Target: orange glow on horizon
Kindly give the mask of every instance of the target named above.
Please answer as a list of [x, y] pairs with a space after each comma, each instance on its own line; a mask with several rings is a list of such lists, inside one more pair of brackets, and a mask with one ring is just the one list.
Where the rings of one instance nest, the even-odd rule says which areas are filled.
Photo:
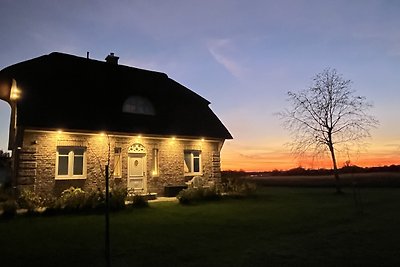
[[[329, 169], [333, 168], [331, 159], [327, 157], [313, 160], [311, 157], [299, 159], [295, 158], [288, 152], [283, 149], [281, 150], [263, 152], [260, 148], [260, 151], [241, 148], [239, 151], [230, 146], [222, 148], [221, 157], [221, 170], [229, 170], [260, 171], [285, 170], [295, 168], [300, 166], [307, 169], [315, 169], [324, 168]], [[398, 149], [389, 150], [382, 147], [375, 146], [367, 151], [350, 157], [350, 164], [362, 167], [367, 167], [396, 165], [400, 165], [400, 154]], [[344, 157], [337, 156], [337, 163], [339, 168], [343, 167], [349, 158], [348, 156]]]
[[[221, 162], [221, 170], [225, 171], [230, 170], [242, 170], [251, 172], [252, 171], [260, 172], [264, 171], [281, 170], [286, 170], [298, 167], [308, 168], [313, 169], [317, 169], [322, 168], [329, 169], [333, 168], [331, 160], [327, 159], [322, 162], [315, 163], [310, 160], [296, 163], [296, 160], [284, 162], [284, 161], [272, 163], [273, 162], [268, 162], [264, 163], [255, 161], [255, 162], [250, 161], [244, 162], [239, 159], [224, 159], [222, 155]], [[375, 158], [377, 159], [370, 158], [366, 158], [360, 159], [350, 163], [354, 165], [361, 167], [377, 167], [395, 165], [400, 165], [400, 155], [396, 158]], [[339, 168], [343, 167], [345, 162], [343, 161], [338, 164]]]

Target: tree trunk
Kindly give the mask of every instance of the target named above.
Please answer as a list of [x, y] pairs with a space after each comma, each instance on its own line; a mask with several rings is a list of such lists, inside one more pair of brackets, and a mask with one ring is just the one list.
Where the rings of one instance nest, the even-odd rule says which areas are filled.
[[330, 144], [329, 145], [329, 149], [331, 153], [332, 162], [333, 164], [334, 176], [335, 180], [336, 192], [337, 194], [341, 194], [342, 193], [341, 189], [341, 185], [340, 181], [339, 174], [337, 166], [336, 158], [333, 145], [332, 143]]

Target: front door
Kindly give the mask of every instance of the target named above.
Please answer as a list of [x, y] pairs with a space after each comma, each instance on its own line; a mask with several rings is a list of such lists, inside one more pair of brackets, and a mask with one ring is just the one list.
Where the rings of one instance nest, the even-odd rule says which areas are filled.
[[127, 185], [128, 189], [132, 189], [135, 191], [145, 192], [146, 190], [146, 164], [145, 155], [137, 154], [133, 154], [128, 156], [128, 178]]

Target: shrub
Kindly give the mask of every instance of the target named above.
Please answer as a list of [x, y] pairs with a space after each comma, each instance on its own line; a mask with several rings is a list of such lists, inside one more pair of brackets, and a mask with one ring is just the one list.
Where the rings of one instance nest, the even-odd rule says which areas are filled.
[[117, 186], [112, 188], [110, 193], [109, 204], [110, 210], [119, 210], [124, 208], [125, 206], [125, 200], [127, 197], [127, 189], [121, 186]]
[[6, 201], [1, 203], [1, 209], [3, 210], [2, 217], [7, 218], [8, 218], [12, 217], [16, 215], [17, 207], [18, 207], [16, 201], [11, 199], [10, 199]]
[[188, 188], [181, 191], [180, 192], [177, 196], [177, 198], [181, 204], [189, 204], [197, 202], [206, 201], [218, 200], [220, 198], [220, 194], [216, 189], [215, 187], [200, 187], [198, 188]]
[[56, 208], [67, 210], [78, 210], [84, 208], [85, 206], [86, 193], [81, 189], [79, 188], [70, 187], [70, 188], [63, 191], [60, 198], [56, 201], [55, 205], [55, 209]]
[[216, 187], [210, 187], [208, 188], [203, 188], [202, 196], [204, 200], [209, 201], [219, 200], [221, 197], [221, 195], [219, 191], [217, 191]]
[[[54, 204], [48, 208], [53, 212], [56, 210], [75, 211], [91, 211], [100, 210], [104, 208], [105, 204], [105, 194], [99, 189], [86, 192], [79, 188], [70, 187], [70, 188], [63, 191], [59, 199], [55, 200]], [[112, 198], [110, 196], [110, 203], [112, 203], [111, 200]]]
[[33, 191], [29, 190], [22, 190], [18, 198], [17, 202], [19, 207], [24, 209], [28, 209], [28, 211], [33, 211], [38, 208], [44, 206], [43, 199], [37, 194]]
[[128, 196], [127, 200], [130, 201], [132, 206], [135, 207], [141, 208], [146, 207], [148, 207], [148, 200], [146, 196], [144, 195], [134, 194], [130, 196]]
[[80, 205], [80, 209], [85, 210], [91, 210], [91, 209], [95, 210], [99, 210], [103, 208], [104, 208], [105, 202], [105, 194], [102, 193], [100, 189], [96, 189], [98, 190], [91, 190], [87, 192], [85, 192], [84, 199], [84, 200], [81, 206]]
[[8, 200], [9, 198], [10, 200], [10, 195], [6, 192], [2, 190], [0, 192], [0, 202], [4, 202]]
[[126, 199], [129, 203], [130, 201], [131, 206], [136, 207], [148, 207], [148, 199], [146, 195], [140, 194], [132, 190], [128, 190]]
[[256, 184], [254, 183], [249, 182], [242, 178], [234, 177], [232, 178], [227, 178], [225, 182], [225, 183], [222, 184], [222, 189], [225, 195], [227, 195], [233, 197], [243, 197], [250, 196], [254, 194], [256, 190]]

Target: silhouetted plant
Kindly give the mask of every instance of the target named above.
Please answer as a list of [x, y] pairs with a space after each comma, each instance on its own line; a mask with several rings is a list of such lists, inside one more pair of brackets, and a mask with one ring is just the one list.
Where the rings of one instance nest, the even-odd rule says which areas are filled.
[[121, 186], [114, 186], [110, 191], [110, 197], [109, 201], [110, 209], [113, 210], [119, 210], [124, 208], [125, 206], [125, 201], [127, 197], [127, 189]]
[[17, 202], [18, 202], [18, 206], [23, 209], [28, 209], [28, 211], [33, 211], [38, 208], [41, 207], [43, 207], [43, 199], [37, 194], [34, 191], [30, 190], [22, 190], [19, 195]]
[[0, 202], [4, 202], [10, 199], [12, 195], [10, 191], [11, 191], [10, 188], [6, 188], [5, 186], [0, 186]]
[[212, 187], [208, 187], [188, 188], [183, 190], [178, 193], [177, 198], [181, 204], [188, 204], [205, 201], [214, 201], [220, 199], [221, 195], [219, 191], [218, 192], [214, 186]]
[[148, 207], [148, 200], [146, 195], [132, 194], [127, 197], [127, 201], [129, 202], [132, 207], [137, 207], [139, 208]]
[[80, 188], [69, 187], [71, 188], [64, 190], [61, 194], [60, 198], [56, 201], [56, 208], [69, 211], [77, 210], [81, 209], [86, 206], [85, 205], [86, 193]]
[[16, 214], [18, 206], [16, 201], [12, 199], [10, 199], [6, 201], [1, 203], [0, 208], [2, 211], [2, 216], [3, 218], [7, 218], [14, 217]]
[[257, 190], [256, 184], [248, 181], [244, 178], [234, 177], [230, 177], [232, 178], [227, 178], [226, 182], [222, 184], [223, 191], [225, 195], [233, 197], [244, 197], [249, 196], [255, 194], [256, 188]]
[[81, 209], [88, 210], [99, 210], [103, 208], [104, 208], [105, 202], [105, 196], [103, 192], [101, 190], [97, 189], [95, 190], [90, 190], [84, 194], [84, 200], [81, 206]]

